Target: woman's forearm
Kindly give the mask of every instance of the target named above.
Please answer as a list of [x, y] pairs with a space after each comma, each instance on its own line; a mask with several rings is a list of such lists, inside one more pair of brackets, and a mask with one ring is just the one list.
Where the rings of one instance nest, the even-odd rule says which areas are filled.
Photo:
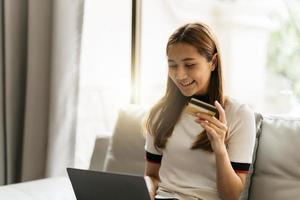
[[236, 174], [231, 165], [231, 163], [226, 150], [225, 145], [223, 149], [223, 150], [215, 154], [216, 156], [217, 176], [217, 185], [220, 197], [224, 200], [238, 200], [242, 191], [243, 191], [243, 185], [242, 181], [238, 175]]
[[157, 178], [149, 176], [145, 175], [147, 176], [144, 176], [146, 183], [151, 199], [152, 200], [154, 200], [155, 194], [156, 196], [156, 191], [158, 187], [159, 180]]

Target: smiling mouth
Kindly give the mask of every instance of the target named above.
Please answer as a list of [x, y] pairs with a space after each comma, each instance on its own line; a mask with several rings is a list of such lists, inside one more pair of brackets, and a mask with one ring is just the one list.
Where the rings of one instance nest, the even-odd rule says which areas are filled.
[[191, 85], [196, 81], [194, 80], [190, 82], [186, 82], [182, 83], [184, 82], [179, 82], [180, 86], [185, 87], [187, 87]]

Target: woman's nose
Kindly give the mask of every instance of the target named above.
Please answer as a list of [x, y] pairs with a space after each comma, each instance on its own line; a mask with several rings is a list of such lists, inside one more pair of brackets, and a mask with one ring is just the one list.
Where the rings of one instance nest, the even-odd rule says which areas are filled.
[[180, 66], [178, 66], [175, 74], [176, 79], [179, 80], [185, 79], [187, 76], [186, 69], [185, 71], [184, 67]]

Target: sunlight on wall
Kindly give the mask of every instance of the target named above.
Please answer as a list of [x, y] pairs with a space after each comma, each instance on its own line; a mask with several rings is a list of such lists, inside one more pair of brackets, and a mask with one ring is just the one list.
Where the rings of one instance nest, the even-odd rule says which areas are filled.
[[131, 19], [131, 0], [112, 0], [108, 1], [98, 0], [87, 0], [85, 3], [85, 13], [83, 33], [80, 78], [80, 90], [78, 110], [77, 129], [77, 140], [75, 158], [75, 164], [77, 167], [88, 168], [96, 137], [111, 135], [116, 118], [120, 107], [129, 103], [130, 89], [130, 77]]

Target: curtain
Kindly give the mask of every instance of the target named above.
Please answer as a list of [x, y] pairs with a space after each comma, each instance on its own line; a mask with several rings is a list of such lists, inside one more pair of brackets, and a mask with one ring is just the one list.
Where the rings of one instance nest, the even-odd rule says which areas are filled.
[[2, 35], [1, 57], [0, 104], [0, 151], [0, 184], [6, 184], [52, 176], [64, 175], [66, 166], [73, 166], [74, 159], [76, 132], [76, 120], [79, 71], [82, 22], [84, 1], [80, 0], [3, 0], [2, 4], [1, 15], [3, 23], [0, 30]]
[[3, 21], [3, 3], [4, 2], [0, 1], [0, 19], [1, 23], [0, 28], [0, 185], [1, 185], [5, 184], [6, 178], [6, 170], [5, 163], [6, 149], [4, 140], [5, 141], [6, 140], [5, 133], [5, 123], [4, 118], [5, 120], [4, 113], [4, 100], [3, 96], [4, 92], [4, 77], [3, 75], [4, 71], [3, 64], [4, 62], [3, 57], [3, 53], [2, 49], [3, 45], [3, 25], [2, 27]]
[[22, 140], [23, 118], [25, 106], [24, 105], [25, 101], [26, 79], [26, 43], [27, 31], [26, 27], [27, 21], [27, 1], [14, 1], [2, 1], [2, 16], [2, 53], [3, 57], [2, 74], [2, 91], [3, 129], [4, 161], [0, 164], [3, 165], [4, 171], [3, 175], [5, 180], [1, 181], [4, 183], [11, 183], [20, 178], [21, 164]]

